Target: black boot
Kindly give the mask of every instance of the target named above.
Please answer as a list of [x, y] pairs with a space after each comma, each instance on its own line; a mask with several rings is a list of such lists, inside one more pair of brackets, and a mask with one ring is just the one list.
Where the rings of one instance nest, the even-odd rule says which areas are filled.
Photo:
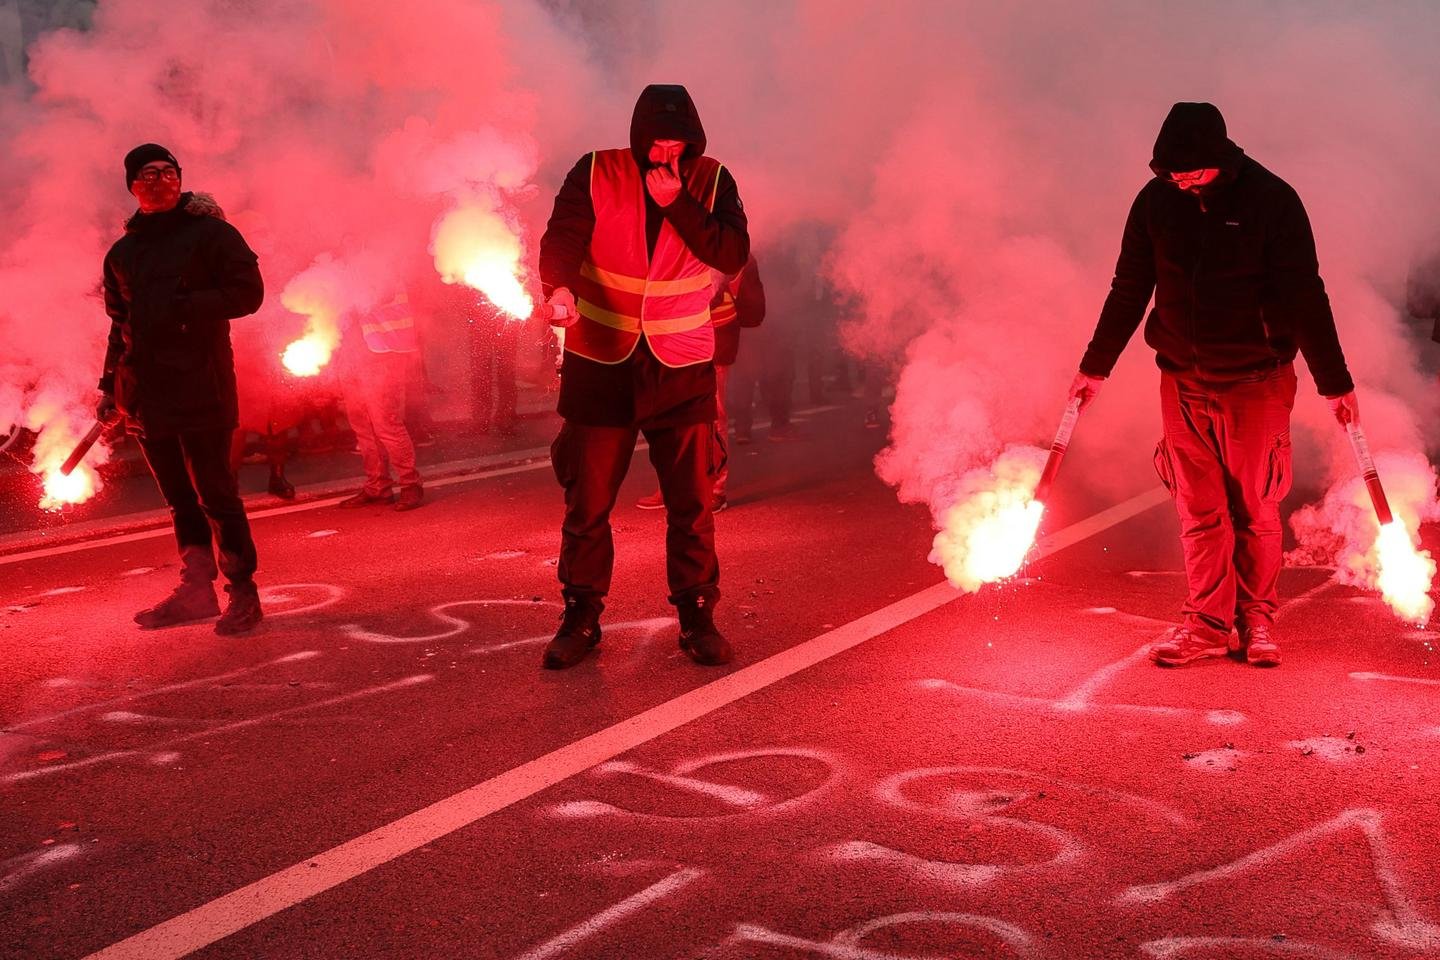
[[713, 600], [704, 596], [682, 602], [678, 606], [680, 628], [679, 643], [682, 650], [695, 662], [702, 665], [717, 666], [729, 663], [733, 655], [731, 646], [714, 625], [712, 609]]
[[581, 662], [600, 641], [601, 631], [599, 620], [603, 607], [598, 601], [574, 597], [567, 597], [559, 628], [545, 650], [542, 663], [545, 669], [557, 670], [569, 668]]
[[230, 599], [225, 612], [215, 624], [215, 633], [223, 636], [238, 635], [254, 629], [261, 621], [263, 617], [256, 585], [251, 580], [230, 584], [225, 587]]
[[293, 501], [296, 497], [296, 491], [293, 485], [288, 480], [283, 471], [271, 469], [267, 487], [269, 493], [282, 499]]
[[217, 616], [220, 611], [213, 584], [218, 571], [213, 554], [208, 548], [189, 547], [182, 550], [181, 582], [170, 595], [156, 605], [134, 614], [134, 622], [145, 629], [158, 629], [182, 624]]

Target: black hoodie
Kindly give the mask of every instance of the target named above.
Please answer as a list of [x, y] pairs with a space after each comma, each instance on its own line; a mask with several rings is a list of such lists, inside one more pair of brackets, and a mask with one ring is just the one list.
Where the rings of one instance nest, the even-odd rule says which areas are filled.
[[[643, 339], [628, 362], [614, 365], [599, 364], [566, 352], [558, 407], [562, 417], [583, 424], [602, 426], [673, 426], [714, 420], [714, 370], [710, 363], [672, 369], [655, 361]], [[645, 193], [648, 248], [653, 253], [662, 224], [668, 220], [698, 260], [729, 275], [742, 270], [749, 256], [748, 224], [734, 179], [727, 168], [720, 173], [713, 213], [683, 190], [670, 206], [662, 209]], [[545, 296], [561, 285], [573, 289], [595, 228], [595, 215], [590, 190], [591, 155], [586, 154], [571, 169], [555, 200], [553, 211], [540, 244], [539, 271]], [[707, 139], [695, 105], [683, 85], [650, 85], [642, 91], [635, 106], [630, 129], [630, 147], [641, 170], [649, 169], [648, 150], [655, 140], [674, 139], [686, 142], [681, 167], [704, 154]]]
[[[1304, 207], [1292, 187], [1247, 156], [1228, 137], [1221, 112], [1209, 103], [1177, 103], [1166, 118], [1156, 142], [1151, 167], [1156, 174], [1138, 194], [1127, 219], [1112, 287], [1080, 369], [1091, 376], [1107, 377], [1155, 297], [1144, 334], [1163, 370], [1218, 380], [1235, 379], [1290, 363], [1302, 351], [1322, 396], [1338, 396], [1353, 389], [1318, 266], [1313, 235]], [[1200, 196], [1180, 191], [1165, 177], [1169, 172], [1213, 168], [1223, 172]]]

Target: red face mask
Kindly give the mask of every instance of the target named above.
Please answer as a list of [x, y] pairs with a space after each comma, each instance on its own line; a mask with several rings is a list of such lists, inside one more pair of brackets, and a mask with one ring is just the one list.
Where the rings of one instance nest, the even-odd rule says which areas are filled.
[[178, 179], [159, 178], [152, 182], [137, 179], [132, 185], [132, 192], [138, 200], [140, 209], [144, 214], [168, 211], [177, 205], [181, 191], [181, 185]]

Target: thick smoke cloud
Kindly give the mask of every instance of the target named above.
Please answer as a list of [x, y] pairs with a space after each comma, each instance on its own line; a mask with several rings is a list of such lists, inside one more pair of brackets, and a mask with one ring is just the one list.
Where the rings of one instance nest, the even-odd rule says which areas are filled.
[[[33, 175], [0, 188], [6, 211], [0, 326], [9, 359], [0, 377], [0, 417], [35, 414], [37, 395], [89, 402], [103, 325], [91, 299], [97, 260], [126, 210], [116, 160], [133, 141], [167, 141], [186, 164], [187, 185], [214, 192], [261, 249], [272, 291], [315, 264], [355, 266], [357, 292], [410, 258], [424, 259], [436, 219], [455, 204], [478, 203], [519, 227], [530, 252], [560, 175], [584, 149], [623, 144], [632, 96], [646, 82], [685, 82], [698, 101], [714, 153], [735, 171], [762, 258], [800, 234], [835, 238], [814, 264], [846, 299], [845, 343], [854, 355], [893, 364], [898, 376], [891, 442], [876, 467], [903, 499], [943, 510], [1008, 444], [1047, 438], [1108, 286], [1124, 214], [1145, 179], [1152, 138], [1172, 101], [1211, 100], [1225, 111], [1235, 141], [1298, 189], [1314, 222], [1321, 259], [1374, 448], [1416, 452], [1435, 444], [1436, 389], [1401, 312], [1406, 269], [1436, 234], [1427, 170], [1440, 151], [1440, 62], [1432, 55], [1440, 10], [1425, 2], [1357, 6], [1341, 2], [1008, 4], [937, 2], [662, 3], [657, 0], [485, 4], [445, 0], [400, 5], [286, 0], [153, 5], [133, 0], [105, 0], [92, 33], [52, 35], [34, 53], [35, 96], [0, 113], [10, 167]], [[1097, 404], [1084, 415], [1064, 482], [1112, 495], [1135, 489], [1159, 432], [1153, 359], [1138, 334]], [[1300, 474], [1325, 483], [1354, 473], [1348, 450], [1304, 373], [1296, 414]], [[260, 325], [297, 332], [302, 325], [273, 296]], [[57, 323], [72, 337], [30, 336]]]

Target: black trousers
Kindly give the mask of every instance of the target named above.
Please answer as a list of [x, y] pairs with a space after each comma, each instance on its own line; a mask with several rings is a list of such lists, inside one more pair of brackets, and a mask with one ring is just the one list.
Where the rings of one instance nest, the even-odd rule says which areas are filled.
[[470, 358], [472, 419], [482, 425], [508, 426], [517, 417], [517, 353], [522, 326], [519, 321], [508, 321], [497, 312], [491, 315], [471, 319]]
[[789, 426], [795, 373], [795, 350], [787, 344], [762, 341], [752, 345], [755, 349], [742, 349], [729, 375], [727, 403], [731, 422], [739, 433], [749, 433], [753, 427], [755, 391], [758, 385], [773, 426]]
[[[156, 482], [171, 511], [177, 544], [183, 554], [188, 548], [200, 548], [213, 558], [215, 539], [219, 544], [219, 569], [232, 583], [251, 581], [257, 566], [257, 554], [229, 458], [232, 430], [191, 431], [167, 437], [140, 437], [140, 444]], [[208, 573], [214, 579], [213, 565]]]
[[719, 567], [715, 549], [712, 491], [721, 450], [715, 439], [714, 421], [681, 426], [652, 428], [589, 426], [566, 421], [552, 445], [552, 465], [566, 496], [558, 574], [565, 596], [600, 601], [610, 590], [615, 550], [609, 518], [633, 455], [638, 436], [643, 433], [649, 444], [650, 459], [658, 475], [667, 513], [666, 558], [670, 602], [678, 605], [703, 597], [712, 604], [718, 598]]

